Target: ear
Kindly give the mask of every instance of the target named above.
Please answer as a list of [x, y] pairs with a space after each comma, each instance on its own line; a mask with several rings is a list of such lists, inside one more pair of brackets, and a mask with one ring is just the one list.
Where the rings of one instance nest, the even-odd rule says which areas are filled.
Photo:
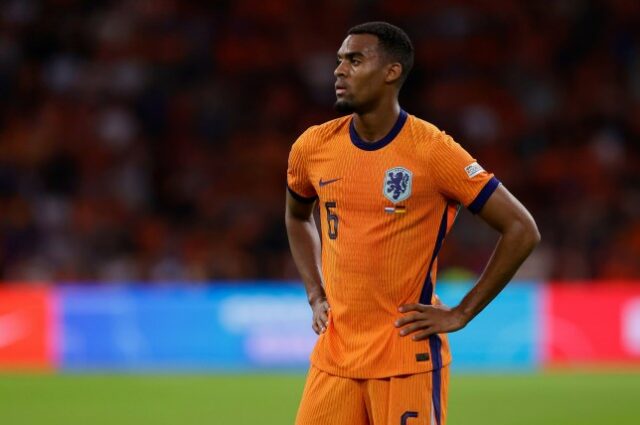
[[402, 66], [399, 62], [395, 62], [388, 65], [387, 72], [385, 80], [386, 83], [392, 84], [396, 83], [400, 78], [402, 74]]

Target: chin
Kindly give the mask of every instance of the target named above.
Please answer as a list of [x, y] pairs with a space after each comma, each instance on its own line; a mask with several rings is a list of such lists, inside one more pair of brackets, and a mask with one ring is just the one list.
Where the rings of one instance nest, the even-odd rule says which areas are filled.
[[351, 113], [356, 112], [356, 109], [353, 103], [343, 99], [339, 99], [334, 103], [334, 108], [337, 112], [347, 114]]

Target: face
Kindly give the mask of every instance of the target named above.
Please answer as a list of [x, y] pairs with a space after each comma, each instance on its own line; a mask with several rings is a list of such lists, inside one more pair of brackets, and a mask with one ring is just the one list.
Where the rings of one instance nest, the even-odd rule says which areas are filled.
[[337, 100], [335, 104], [335, 109], [342, 113], [363, 113], [373, 108], [384, 94], [388, 87], [388, 82], [390, 66], [384, 59], [378, 45], [378, 40], [376, 36], [369, 34], [352, 34], [345, 39], [337, 53], [337, 66], [334, 72], [336, 79], [335, 87]]

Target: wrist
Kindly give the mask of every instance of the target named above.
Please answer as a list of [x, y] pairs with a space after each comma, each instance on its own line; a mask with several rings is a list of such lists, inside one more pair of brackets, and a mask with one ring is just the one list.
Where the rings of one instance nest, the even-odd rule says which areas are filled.
[[462, 327], [466, 326], [473, 316], [460, 305], [458, 305], [452, 309], [453, 314], [454, 313], [457, 320], [460, 323]]
[[309, 305], [313, 305], [320, 301], [326, 301], [326, 296], [324, 292], [324, 291], [314, 293], [307, 296]]

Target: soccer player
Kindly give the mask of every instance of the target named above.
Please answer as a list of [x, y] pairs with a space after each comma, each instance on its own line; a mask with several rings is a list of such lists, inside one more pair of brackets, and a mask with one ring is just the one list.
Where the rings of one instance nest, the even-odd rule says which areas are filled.
[[[311, 358], [311, 364], [296, 421], [296, 425], [445, 425], [450, 355], [446, 333], [462, 329], [502, 290], [540, 239], [535, 222], [518, 200], [493, 176], [448, 135], [431, 124], [403, 111], [398, 102], [399, 91], [413, 64], [413, 46], [404, 31], [385, 22], [371, 22], [352, 27], [338, 51], [335, 74], [336, 109], [346, 116], [307, 129], [291, 147], [287, 177], [286, 225], [292, 254], [303, 280], [313, 314], [312, 327], [319, 336]], [[477, 282], [459, 305], [450, 308], [440, 304], [434, 293], [438, 253], [461, 204], [479, 216], [501, 235], [494, 252]], [[320, 207], [321, 241], [312, 215], [316, 203]]]

